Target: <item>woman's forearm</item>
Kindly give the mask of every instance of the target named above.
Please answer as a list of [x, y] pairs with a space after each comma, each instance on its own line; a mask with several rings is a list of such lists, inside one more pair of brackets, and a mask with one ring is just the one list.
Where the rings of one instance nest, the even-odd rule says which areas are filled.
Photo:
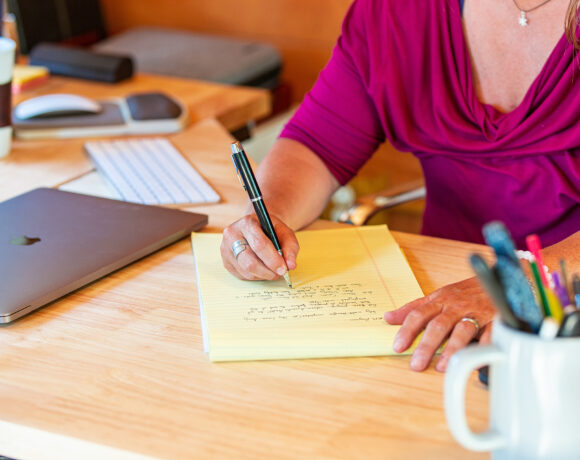
[[320, 216], [333, 192], [340, 186], [337, 181], [317, 155], [299, 142], [282, 138], [277, 141], [268, 155], [262, 160], [256, 174], [259, 185], [270, 213], [276, 215], [290, 227], [295, 230], [304, 227]]
[[552, 270], [559, 270], [560, 259], [565, 261], [568, 274], [570, 276], [576, 273], [580, 273], [580, 230], [567, 238], [551, 246], [546, 248], [543, 252], [546, 265]]

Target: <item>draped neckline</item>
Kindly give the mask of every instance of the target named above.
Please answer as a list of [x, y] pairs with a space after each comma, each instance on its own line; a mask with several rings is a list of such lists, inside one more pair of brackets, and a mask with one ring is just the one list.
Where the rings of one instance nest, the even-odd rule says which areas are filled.
[[514, 126], [521, 122], [529, 112], [535, 95], [540, 88], [540, 85], [549, 81], [545, 77], [546, 72], [555, 66], [554, 61], [563, 58], [569, 42], [564, 32], [548, 56], [541, 69], [525, 92], [524, 97], [516, 107], [510, 111], [505, 112], [495, 107], [491, 104], [485, 103], [479, 100], [476, 93], [473, 75], [473, 61], [467, 43], [463, 27], [462, 18], [462, 8], [458, 9], [452, 8], [453, 22], [456, 31], [461, 37], [459, 49], [455, 51], [458, 55], [455, 57], [464, 59], [466, 63], [467, 92], [466, 96], [469, 100], [467, 101], [477, 119], [481, 122], [487, 121], [497, 128], [501, 125], [507, 123]]

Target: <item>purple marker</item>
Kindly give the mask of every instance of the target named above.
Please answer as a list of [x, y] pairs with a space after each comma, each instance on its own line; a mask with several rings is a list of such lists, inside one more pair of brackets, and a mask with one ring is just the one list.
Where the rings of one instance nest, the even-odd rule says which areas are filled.
[[572, 306], [568, 295], [566, 287], [561, 283], [560, 278], [558, 272], [552, 272], [552, 280], [554, 284], [554, 291], [558, 298], [564, 309], [567, 307]]

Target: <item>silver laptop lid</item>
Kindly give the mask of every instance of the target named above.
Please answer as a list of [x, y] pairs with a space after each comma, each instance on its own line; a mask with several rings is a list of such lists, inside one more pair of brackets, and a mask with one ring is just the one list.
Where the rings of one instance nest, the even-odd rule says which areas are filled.
[[135, 204], [44, 188], [40, 188], [0, 203], [0, 323], [9, 322], [157, 250], [207, 225], [207, 216], [173, 209]]

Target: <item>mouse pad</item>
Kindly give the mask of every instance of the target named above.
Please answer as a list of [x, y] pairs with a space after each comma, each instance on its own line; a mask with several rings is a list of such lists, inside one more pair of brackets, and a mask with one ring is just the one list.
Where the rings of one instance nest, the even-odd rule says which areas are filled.
[[20, 119], [12, 111], [12, 122], [15, 137], [23, 139], [62, 138], [106, 136], [132, 134], [157, 134], [177, 132], [183, 129], [187, 123], [187, 110], [182, 104], [166, 95], [159, 93], [142, 93], [128, 96], [127, 98], [121, 98], [98, 101], [102, 108], [101, 112], [97, 114], [62, 115], [47, 117], [27, 119]]
[[59, 116], [27, 119], [25, 120], [18, 118], [13, 112], [12, 122], [15, 130], [26, 129], [56, 128], [77, 127], [119, 125], [125, 124], [125, 119], [122, 114], [119, 104], [114, 102], [100, 102], [102, 110], [99, 114], [90, 114]]

